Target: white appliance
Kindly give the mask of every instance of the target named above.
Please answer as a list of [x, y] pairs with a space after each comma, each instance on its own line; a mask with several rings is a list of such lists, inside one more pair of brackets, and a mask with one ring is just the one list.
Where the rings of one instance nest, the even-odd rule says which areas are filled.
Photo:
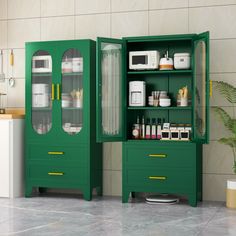
[[129, 69], [136, 70], [145, 70], [154, 69], [158, 69], [159, 65], [160, 55], [159, 51], [153, 50], [151, 51], [133, 51], [129, 52]]
[[50, 55], [44, 55], [42, 56], [33, 56], [32, 63], [32, 72], [35, 73], [47, 73], [52, 72], [52, 60]]
[[189, 53], [175, 53], [174, 56], [174, 68], [177, 69], [190, 69], [190, 60], [191, 58]]
[[76, 58], [78, 57], [72, 59], [72, 68], [73, 72], [83, 72], [83, 58], [81, 57]]
[[48, 84], [33, 84], [32, 87], [32, 107], [48, 107], [49, 105], [49, 88]]
[[129, 106], [145, 106], [146, 104], [146, 85], [144, 81], [132, 81], [130, 82], [129, 83]]
[[160, 59], [160, 70], [173, 70], [174, 66], [174, 64], [173, 59], [169, 57], [168, 52], [169, 51], [167, 51], [163, 58]]

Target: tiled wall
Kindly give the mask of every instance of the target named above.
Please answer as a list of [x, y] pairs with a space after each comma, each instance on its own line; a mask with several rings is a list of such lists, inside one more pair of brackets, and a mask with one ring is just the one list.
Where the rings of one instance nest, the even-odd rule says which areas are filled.
[[[24, 42], [29, 41], [89, 38], [96, 39], [97, 36], [112, 37], [117, 37], [143, 35], [150, 35], [186, 33], [198, 33], [209, 30], [211, 35], [210, 49], [211, 63], [210, 73], [213, 80], [222, 80], [230, 82], [236, 86], [236, 29], [235, 25], [236, 19], [236, 0], [119, 0], [0, 0], [0, 46], [3, 50], [5, 58], [4, 69], [7, 78], [13, 76], [16, 80], [15, 87], [9, 88], [7, 79], [5, 83], [0, 83], [0, 91], [8, 91], [8, 107], [24, 107]], [[221, 124], [217, 122], [213, 114], [211, 114], [211, 143], [204, 147], [204, 179], [204, 200], [224, 200], [226, 179], [235, 177], [232, 173], [232, 165], [233, 157], [229, 148], [220, 144], [216, 140], [223, 135], [229, 134]], [[121, 195], [121, 143], [104, 144], [104, 195]], [[210, 105], [220, 105], [232, 113], [232, 108], [222, 99], [215, 92]], [[15, 65], [12, 69], [8, 63], [8, 57], [11, 48], [15, 52]]]

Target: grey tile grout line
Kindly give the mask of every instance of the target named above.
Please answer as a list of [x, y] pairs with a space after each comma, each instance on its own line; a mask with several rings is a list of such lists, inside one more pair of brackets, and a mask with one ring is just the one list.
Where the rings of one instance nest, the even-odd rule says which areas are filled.
[[214, 173], [211, 172], [207, 173], [209, 172], [204, 172], [201, 174], [208, 175], [215, 175], [228, 176], [235, 176], [235, 174], [223, 173], [216, 173], [212, 172]]
[[147, 26], [148, 32], [147, 32], [150, 37], [150, 23], [149, 25], [150, 21], [150, 0], [148, 0], [148, 18], [147, 23], [148, 25]]
[[110, 36], [112, 39], [112, 12], [111, 14], [112, 10], [112, 0], [110, 0], [110, 10], [109, 14], [111, 15], [109, 15], [110, 21]]
[[189, 0], [188, 1], [188, 9], [187, 13], [188, 17], [188, 34], [190, 30], [189, 23], [189, 18], [190, 20], [189, 13]]
[[76, 25], [77, 27], [76, 18], [76, 0], [74, 0], [74, 39], [76, 39]]
[[39, 28], [40, 37], [40, 41], [42, 41], [42, 35], [41, 33], [42, 29], [41, 31], [42, 26], [41, 28], [42, 24], [42, 18], [41, 20], [42, 12], [42, 7], [41, 6], [42, 0], [40, 0], [40, 19], [38, 20], [40, 20], [39, 24], [40, 30]]

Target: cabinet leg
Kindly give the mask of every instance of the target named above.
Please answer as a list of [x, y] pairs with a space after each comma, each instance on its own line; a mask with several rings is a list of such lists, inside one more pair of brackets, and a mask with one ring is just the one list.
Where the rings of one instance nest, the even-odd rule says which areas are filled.
[[97, 188], [96, 186], [96, 191], [98, 196], [103, 196], [103, 190], [102, 186], [98, 186]]
[[32, 195], [32, 187], [31, 186], [27, 186], [25, 189], [25, 197], [31, 197]]
[[122, 196], [122, 203], [127, 203], [129, 199], [130, 192], [128, 191], [123, 191]]
[[135, 195], [135, 192], [131, 192], [131, 197], [133, 198], [137, 197]]
[[48, 188], [39, 187], [38, 190], [39, 193], [46, 193], [47, 189]]
[[196, 207], [197, 205], [197, 196], [189, 196], [188, 199], [189, 205], [193, 207]]
[[91, 201], [92, 197], [92, 189], [87, 189], [89, 190], [84, 190], [83, 195], [84, 199], [88, 201]]

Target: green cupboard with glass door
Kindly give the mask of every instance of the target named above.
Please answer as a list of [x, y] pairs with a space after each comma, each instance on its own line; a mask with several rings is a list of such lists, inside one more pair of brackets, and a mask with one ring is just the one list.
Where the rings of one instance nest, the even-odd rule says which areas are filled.
[[102, 194], [102, 145], [96, 142], [96, 121], [95, 117], [96, 103], [96, 99], [95, 95], [96, 91], [95, 66], [96, 43], [91, 40], [69, 40], [65, 41], [35, 42], [26, 43], [26, 118], [25, 151], [26, 155], [25, 162], [25, 180], [26, 184], [25, 193], [26, 198], [32, 196], [32, 189], [36, 188], [41, 192], [46, 191], [47, 188], [76, 189], [82, 191], [85, 200], [91, 200], [93, 188], [96, 188], [98, 196]]
[[136, 192], [173, 194], [186, 197], [191, 206], [196, 206], [198, 201], [202, 200], [202, 145], [208, 143], [209, 136], [209, 31], [201, 34], [167, 35], [157, 36], [131, 37], [120, 39], [98, 38], [97, 45], [97, 142], [103, 142], [122, 141], [122, 203], [128, 202], [130, 194], [134, 197]]

